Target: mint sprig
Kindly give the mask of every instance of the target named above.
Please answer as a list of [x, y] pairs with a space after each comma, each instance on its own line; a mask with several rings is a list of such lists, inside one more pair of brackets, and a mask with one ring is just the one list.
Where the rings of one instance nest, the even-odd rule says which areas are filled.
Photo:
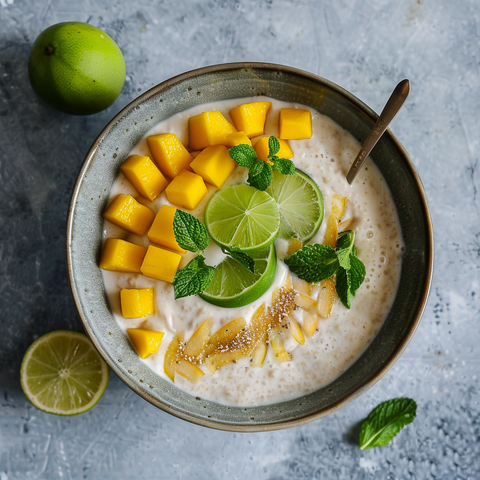
[[320, 282], [336, 275], [336, 292], [345, 307], [351, 309], [351, 299], [363, 282], [366, 274], [365, 264], [356, 256], [355, 239], [355, 231], [347, 231], [341, 233], [338, 238], [336, 250], [330, 246], [317, 244], [307, 245], [284, 260], [292, 272], [302, 279], [308, 282]]
[[250, 145], [245, 144], [241, 144], [236, 146], [232, 147], [228, 150], [231, 158], [240, 166], [248, 168], [252, 167], [252, 166], [257, 159], [257, 155], [255, 149]]
[[336, 274], [339, 268], [339, 262], [335, 250], [329, 245], [314, 244], [305, 246], [284, 260], [290, 270], [300, 278], [308, 282], [319, 282], [327, 279]]
[[230, 157], [240, 166], [245, 167], [250, 169], [247, 181], [248, 184], [264, 192], [270, 186], [273, 175], [273, 170], [277, 170], [284, 175], [291, 175], [295, 174], [295, 167], [293, 161], [283, 158], [276, 157], [276, 155], [280, 149], [280, 142], [276, 137], [270, 136], [268, 141], [269, 151], [267, 158], [272, 164], [258, 159], [255, 149], [249, 145], [243, 144], [232, 147], [229, 150]]
[[181, 248], [194, 252], [202, 251], [206, 249], [210, 241], [210, 238], [206, 226], [199, 221], [196, 217], [184, 211], [177, 209], [174, 216], [173, 227], [175, 238]]
[[380, 404], [371, 412], [362, 425], [359, 440], [360, 449], [364, 450], [369, 448], [388, 445], [390, 442], [404, 426], [412, 422], [416, 415], [416, 410], [417, 406], [414, 400], [407, 398], [396, 398], [384, 402]]
[[265, 191], [270, 185], [272, 180], [273, 174], [271, 165], [266, 162], [259, 160], [261, 161], [255, 161], [253, 165], [250, 169], [248, 177], [247, 182], [250, 186], [257, 188], [258, 190]]
[[255, 265], [254, 259], [244, 252], [241, 252], [238, 247], [234, 247], [228, 248], [224, 246], [221, 248], [223, 253], [229, 256], [236, 261], [241, 264], [241, 265], [252, 273], [254, 273]]
[[201, 255], [197, 255], [183, 268], [178, 270], [174, 278], [173, 283], [175, 299], [198, 294], [207, 288], [213, 279], [214, 275], [214, 268], [205, 264], [205, 258]]

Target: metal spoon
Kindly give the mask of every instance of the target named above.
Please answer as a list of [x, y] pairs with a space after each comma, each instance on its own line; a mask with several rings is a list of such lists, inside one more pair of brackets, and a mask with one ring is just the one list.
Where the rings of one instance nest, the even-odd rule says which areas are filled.
[[351, 184], [368, 156], [393, 119], [404, 103], [408, 96], [410, 91], [410, 84], [408, 79], [404, 79], [398, 84], [388, 100], [383, 110], [377, 120], [372, 130], [366, 139], [361, 149], [351, 167], [346, 177], [349, 184]]

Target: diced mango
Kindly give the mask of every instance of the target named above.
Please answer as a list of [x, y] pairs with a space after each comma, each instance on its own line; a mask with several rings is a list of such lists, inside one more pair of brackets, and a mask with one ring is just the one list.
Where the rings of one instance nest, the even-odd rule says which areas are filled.
[[191, 151], [190, 153], [193, 159], [195, 159], [201, 152], [201, 150], [194, 150], [196, 151]]
[[294, 238], [290, 240], [288, 245], [287, 256], [291, 256], [294, 253], [302, 248], [302, 243], [301, 239], [297, 238]]
[[155, 314], [154, 303], [154, 293], [153, 288], [146, 288], [144, 289], [122, 289], [120, 293], [121, 307], [123, 318], [137, 318]]
[[179, 266], [182, 256], [178, 254], [150, 245], [141, 266], [141, 271], [145, 276], [161, 280], [172, 283]]
[[167, 376], [174, 382], [175, 376], [175, 371], [176, 363], [179, 357], [181, 350], [183, 346], [184, 338], [184, 331], [180, 329], [175, 335], [170, 343], [167, 348], [164, 359], [164, 371]]
[[[269, 150], [268, 141], [269, 137], [262, 137], [255, 143], [254, 148], [257, 154], [258, 159], [265, 161], [269, 160], [268, 159]], [[279, 139], [280, 145], [280, 149], [276, 156], [280, 158], [285, 158], [289, 159], [293, 157], [294, 153], [289, 144], [286, 140]]]
[[159, 348], [165, 333], [156, 331], [148, 330], [137, 328], [128, 328], [127, 332], [133, 344], [136, 351], [140, 358], [144, 359], [153, 354], [157, 352]]
[[131, 273], [141, 273], [141, 265], [147, 251], [146, 247], [133, 244], [124, 240], [112, 238], [107, 238], [103, 247], [99, 267], [100, 268], [106, 270]]
[[251, 147], [251, 141], [244, 132], [240, 131], [239, 132], [235, 132], [227, 136], [225, 145], [228, 149], [229, 148], [242, 144], [250, 145]]
[[312, 137], [312, 127], [311, 112], [308, 110], [289, 108], [284, 108], [280, 110], [279, 119], [279, 137], [282, 139], [289, 139], [293, 140], [302, 139], [307, 139]]
[[191, 150], [200, 150], [212, 145], [224, 145], [226, 142], [226, 138], [228, 135], [237, 131], [233, 125], [218, 111], [208, 111], [189, 118], [188, 124], [189, 126], [189, 146]]
[[289, 324], [291, 332], [293, 337], [299, 344], [304, 345], [305, 343], [305, 337], [301, 327], [300, 326], [294, 317], [290, 314], [288, 317]]
[[313, 337], [314, 334], [317, 328], [317, 327], [319, 320], [319, 315], [316, 313], [312, 313], [304, 310], [303, 315], [303, 330], [308, 337]]
[[210, 338], [205, 348], [204, 353], [206, 357], [220, 345], [225, 345], [232, 340], [243, 331], [244, 331], [247, 325], [245, 320], [242, 316], [229, 322], [214, 333]]
[[297, 293], [295, 296], [295, 303], [303, 309], [308, 311], [312, 311], [316, 308], [317, 304], [318, 303], [309, 296], [302, 293]]
[[154, 220], [155, 215], [153, 211], [138, 202], [130, 195], [118, 194], [109, 205], [103, 214], [104, 218], [125, 229], [140, 236], [144, 235]]
[[311, 295], [311, 284], [308, 282], [295, 276], [294, 278], [293, 276], [293, 287], [295, 291], [303, 294], [309, 296]]
[[191, 382], [196, 384], [204, 376], [204, 372], [198, 367], [194, 364], [184, 358], [179, 357], [176, 361], [175, 368], [175, 372], [182, 376]]
[[166, 194], [169, 201], [171, 203], [190, 210], [195, 209], [208, 192], [207, 188], [202, 177], [194, 173], [184, 170], [172, 180], [166, 189]]
[[177, 210], [176, 208], [168, 205], [163, 205], [157, 213], [153, 223], [148, 233], [148, 237], [151, 243], [185, 254], [186, 251], [179, 246], [176, 240], [173, 227], [173, 222], [175, 213]]
[[292, 359], [291, 354], [286, 351], [284, 347], [283, 338], [283, 334], [285, 330], [282, 325], [280, 325], [273, 328], [269, 331], [269, 342], [272, 348], [276, 360], [281, 362], [285, 361], [289, 361]]
[[255, 348], [252, 353], [252, 357], [250, 365], [253, 367], [262, 367], [264, 363], [266, 357], [268, 346], [266, 342], [266, 339], [261, 339], [263, 340], [260, 340]]
[[331, 203], [332, 207], [332, 214], [336, 216], [338, 221], [342, 219], [348, 200], [347, 198], [337, 194], [333, 194]]
[[335, 289], [336, 281], [334, 277], [332, 277], [327, 279], [320, 282], [320, 288], [319, 293], [317, 299], [317, 313], [323, 318], [327, 318], [330, 316], [335, 299]]
[[198, 357], [205, 347], [210, 337], [211, 330], [213, 325], [213, 320], [210, 318], [208, 318], [197, 328], [188, 341], [184, 351], [184, 356], [189, 359]]
[[192, 156], [186, 149], [175, 134], [169, 133], [164, 134], [160, 134], [147, 137], [147, 142], [155, 162], [164, 174], [171, 178], [175, 177], [183, 170], [188, 167], [193, 160]]
[[193, 161], [191, 164], [191, 168], [207, 182], [219, 188], [221, 188], [225, 182], [238, 165], [230, 156], [227, 148], [222, 145], [206, 147]]
[[261, 135], [264, 133], [265, 123], [267, 114], [272, 105], [270, 101], [266, 101], [262, 102], [257, 102], [241, 105], [229, 111], [230, 115], [237, 129], [244, 132], [249, 138]]
[[148, 156], [133, 155], [120, 165], [121, 170], [136, 189], [140, 195], [153, 202], [165, 188], [169, 183], [160, 171]]
[[336, 216], [332, 212], [327, 219], [326, 231], [324, 238], [324, 245], [330, 245], [332, 248], [336, 248], [338, 235], [338, 220]]

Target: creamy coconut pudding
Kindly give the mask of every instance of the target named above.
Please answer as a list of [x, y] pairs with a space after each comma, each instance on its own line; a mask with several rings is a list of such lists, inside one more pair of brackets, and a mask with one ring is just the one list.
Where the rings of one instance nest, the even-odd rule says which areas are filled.
[[[175, 165], [163, 167], [165, 186], [171, 178], [184, 177], [195, 182], [201, 176], [207, 194], [193, 207], [195, 199], [174, 197], [175, 188], [164, 190], [153, 200], [149, 200], [121, 172], [110, 193], [109, 218], [104, 224], [104, 239], [121, 239], [141, 248], [125, 253], [125, 244], [104, 246], [101, 262], [109, 302], [115, 318], [147, 365], [167, 380], [173, 376], [175, 384], [193, 395], [224, 404], [250, 406], [274, 403], [296, 398], [325, 386], [346, 370], [364, 351], [381, 327], [393, 302], [399, 281], [403, 243], [395, 206], [383, 177], [370, 160], [350, 186], [344, 178], [359, 149], [358, 141], [329, 118], [308, 107], [261, 97], [254, 97], [204, 104], [180, 113], [154, 126], [130, 153], [129, 158], [155, 157], [155, 145], [148, 143], [147, 137], [168, 133], [173, 135], [194, 154], [175, 172]], [[159, 218], [158, 236], [171, 231], [174, 208], [187, 212], [204, 222], [206, 206], [213, 195], [237, 185], [246, 185], [250, 169], [238, 165], [220, 188], [210, 183], [217, 181], [199, 168], [189, 166], [194, 156], [202, 161], [189, 135], [189, 119], [205, 112], [220, 112], [233, 125], [229, 112], [235, 107], [256, 102], [272, 102], [267, 110], [262, 138], [279, 137], [279, 114], [282, 109], [308, 110], [313, 134], [310, 138], [283, 141], [278, 156], [288, 156], [287, 146], [291, 148], [295, 167], [309, 176], [322, 192], [317, 202], [324, 211], [324, 218], [315, 235], [303, 242], [296, 238], [278, 238], [274, 241], [276, 272], [270, 269], [267, 289], [259, 298], [237, 308], [214, 305], [197, 294], [175, 299], [171, 269], [178, 273], [199, 254], [178, 248], [150, 234], [156, 225], [153, 219], [163, 205], [174, 206]], [[364, 280], [351, 299], [351, 309], [346, 308], [335, 292], [335, 275], [322, 283], [300, 280], [283, 261], [306, 244], [329, 244], [333, 249], [342, 230], [354, 231], [356, 254], [366, 268]], [[209, 343], [220, 328], [242, 317], [245, 324], [232, 323], [230, 331], [244, 342], [252, 321], [259, 321], [260, 314], [270, 308], [279, 314], [279, 325], [268, 324], [268, 329], [244, 358], [234, 358], [212, 365], [210, 356], [235, 347], [235, 342], [223, 347]], [[128, 205], [129, 194], [141, 205], [151, 210], [134, 225], [135, 234], [118, 225], [118, 212], [133, 211], [137, 205]], [[216, 267], [229, 256], [211, 239], [208, 247], [202, 252], [206, 265]], [[200, 325], [204, 326], [200, 356], [183, 355], [186, 346]], [[162, 256], [149, 258], [151, 245], [160, 245]], [[167, 281], [152, 277], [159, 268], [166, 268]], [[231, 139], [212, 140], [231, 147], [241, 136]], [[251, 142], [261, 157], [261, 148], [257, 146], [258, 136], [251, 136]], [[197, 197], [202, 195], [201, 188], [187, 183]], [[274, 172], [274, 181], [282, 182], [284, 175]], [[112, 208], [119, 197], [124, 202], [123, 207]], [[278, 298], [286, 304], [284, 316]], [[301, 216], [304, 209], [300, 208], [293, 216]], [[240, 263], [237, 267], [241, 273], [245, 267]], [[192, 209], [178, 203], [186, 202]], [[234, 119], [236, 128], [241, 120]], [[131, 171], [121, 168], [130, 176]]]

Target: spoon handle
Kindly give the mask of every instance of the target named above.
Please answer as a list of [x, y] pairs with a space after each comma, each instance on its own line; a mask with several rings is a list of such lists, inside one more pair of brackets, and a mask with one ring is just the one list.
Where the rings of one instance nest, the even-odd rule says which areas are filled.
[[392, 93], [376, 122], [372, 130], [366, 139], [361, 149], [351, 167], [346, 177], [349, 184], [351, 184], [368, 156], [393, 119], [404, 103], [408, 96], [410, 91], [410, 84], [408, 80], [404, 78], [396, 87]]

